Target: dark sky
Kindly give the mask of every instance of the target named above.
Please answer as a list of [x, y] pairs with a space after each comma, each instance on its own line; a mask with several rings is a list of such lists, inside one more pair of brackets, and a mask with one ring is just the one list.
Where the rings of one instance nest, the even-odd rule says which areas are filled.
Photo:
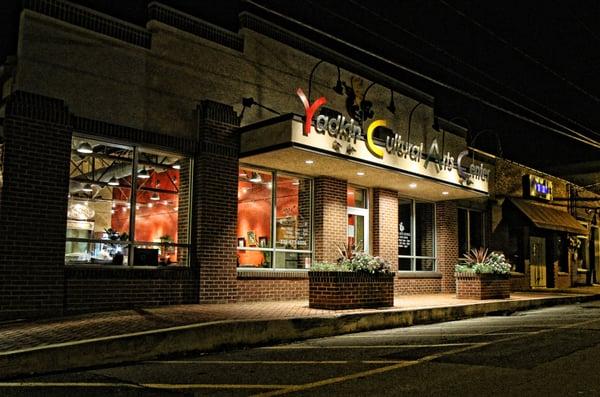
[[[541, 169], [559, 162], [575, 162], [599, 158], [599, 151], [507, 114], [511, 112], [568, 133], [569, 128], [600, 141], [600, 80], [596, 77], [600, 64], [600, 2], [590, 0], [576, 1], [520, 1], [412, 0], [408, 1], [306, 0], [287, 1], [275, 0], [252, 0], [286, 16], [282, 18], [243, 2], [230, 0], [164, 0], [163, 3], [234, 31], [238, 28], [238, 13], [243, 9], [248, 9], [319, 42], [360, 58], [368, 63], [380, 64], [373, 59], [297, 24], [295, 20], [314, 27], [383, 56], [392, 61], [430, 77], [425, 79], [405, 70], [383, 65], [388, 73], [437, 97], [436, 111], [448, 119], [454, 119], [470, 129], [474, 135], [482, 130], [476, 144], [491, 152], [497, 152], [499, 138], [505, 156]], [[145, 25], [147, 0], [72, 0], [76, 2], [140, 25]], [[0, 58], [13, 51], [20, 1], [2, 0], [0, 4]], [[494, 110], [482, 100], [505, 110]], [[540, 114], [561, 124], [553, 125]]]

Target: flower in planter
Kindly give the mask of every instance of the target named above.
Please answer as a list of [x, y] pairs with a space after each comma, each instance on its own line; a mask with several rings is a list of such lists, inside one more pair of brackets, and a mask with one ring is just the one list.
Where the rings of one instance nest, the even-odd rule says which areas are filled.
[[383, 274], [392, 273], [390, 264], [382, 258], [377, 256], [373, 256], [367, 253], [360, 251], [354, 251], [350, 257], [345, 256], [336, 263], [320, 262], [313, 264], [310, 270], [313, 271], [335, 271], [358, 272], [374, 274]]
[[465, 273], [467, 272], [483, 274], [491, 274], [506, 275], [510, 274], [511, 266], [506, 260], [504, 254], [495, 251], [488, 254], [488, 250], [481, 247], [478, 249], [472, 249], [468, 254], [464, 254], [460, 261], [460, 263], [456, 265], [455, 270], [458, 273]]

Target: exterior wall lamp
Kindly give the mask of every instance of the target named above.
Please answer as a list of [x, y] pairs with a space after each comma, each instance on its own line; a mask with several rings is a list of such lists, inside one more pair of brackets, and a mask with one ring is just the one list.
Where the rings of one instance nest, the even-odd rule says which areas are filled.
[[[312, 83], [314, 74], [319, 65], [326, 61], [320, 59], [314, 66], [311, 71], [309, 76], [308, 89], [308, 98], [309, 102], [312, 102], [311, 94], [312, 90]], [[343, 95], [344, 89], [341, 79], [341, 72], [339, 66], [335, 65], [337, 69], [337, 77], [336, 86], [332, 87], [333, 91], [339, 95]]]
[[281, 113], [271, 108], [261, 104], [257, 102], [252, 97], [248, 97], [246, 98], [242, 98], [242, 103], [243, 107], [241, 112], [239, 116], [238, 117], [240, 121], [242, 119], [246, 108], [249, 108], [255, 105], [277, 115], [281, 115]]

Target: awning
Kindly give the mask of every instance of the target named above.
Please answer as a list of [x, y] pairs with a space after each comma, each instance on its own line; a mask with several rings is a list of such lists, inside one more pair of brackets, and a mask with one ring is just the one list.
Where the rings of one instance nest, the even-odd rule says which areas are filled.
[[588, 234], [587, 229], [583, 226], [572, 216], [567, 212], [519, 199], [510, 198], [510, 200], [535, 226], [539, 228], [578, 234]]

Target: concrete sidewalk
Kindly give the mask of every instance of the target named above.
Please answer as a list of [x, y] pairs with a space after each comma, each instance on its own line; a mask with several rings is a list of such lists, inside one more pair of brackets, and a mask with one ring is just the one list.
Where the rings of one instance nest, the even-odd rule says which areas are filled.
[[306, 300], [290, 301], [187, 305], [88, 314], [54, 319], [0, 324], [0, 378], [4, 378], [151, 359], [168, 355], [215, 351], [220, 349], [274, 343], [378, 329], [454, 320], [500, 312], [511, 312], [547, 306], [583, 302], [600, 298], [600, 287], [584, 287], [567, 290], [546, 290], [511, 294], [511, 299], [481, 301], [458, 299], [452, 294], [418, 295], [397, 297], [393, 308], [334, 311], [310, 309]]

